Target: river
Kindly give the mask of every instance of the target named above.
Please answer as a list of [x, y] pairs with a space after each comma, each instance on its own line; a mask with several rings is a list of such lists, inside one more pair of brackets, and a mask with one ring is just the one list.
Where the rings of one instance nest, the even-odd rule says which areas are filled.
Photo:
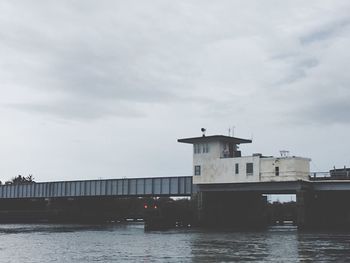
[[350, 232], [313, 232], [307, 233], [301, 232], [292, 226], [281, 226], [271, 227], [263, 231], [255, 232], [219, 231], [207, 231], [196, 229], [177, 229], [166, 231], [155, 231], [145, 232], [142, 223], [122, 224], [94, 226], [79, 225], [21, 224], [6, 224], [0, 225], [0, 262], [111, 262], [240, 262], [244, 261], [249, 262], [343, 262], [350, 258]]

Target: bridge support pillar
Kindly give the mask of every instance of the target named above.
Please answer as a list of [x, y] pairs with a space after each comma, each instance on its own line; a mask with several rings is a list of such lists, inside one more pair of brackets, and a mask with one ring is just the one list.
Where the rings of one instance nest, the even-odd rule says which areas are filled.
[[300, 190], [296, 192], [297, 212], [297, 225], [299, 229], [311, 228], [314, 223], [313, 216], [314, 216], [313, 207], [314, 195], [312, 191], [308, 190]]
[[330, 229], [339, 228], [343, 229], [350, 228], [350, 204], [347, 202], [350, 198], [350, 191], [324, 191], [320, 192], [310, 191], [297, 191], [298, 225], [299, 229]]
[[236, 228], [245, 227], [258, 227], [266, 225], [267, 221], [266, 212], [266, 199], [260, 193], [234, 192], [199, 192], [196, 197], [197, 199], [197, 218], [200, 226], [207, 227], [232, 227]]

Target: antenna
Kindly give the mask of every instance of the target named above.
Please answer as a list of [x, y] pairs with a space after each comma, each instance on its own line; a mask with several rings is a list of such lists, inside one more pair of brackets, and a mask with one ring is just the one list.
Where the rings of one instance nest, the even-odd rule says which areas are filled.
[[228, 135], [230, 138], [231, 134], [231, 128], [229, 128], [228, 131]]

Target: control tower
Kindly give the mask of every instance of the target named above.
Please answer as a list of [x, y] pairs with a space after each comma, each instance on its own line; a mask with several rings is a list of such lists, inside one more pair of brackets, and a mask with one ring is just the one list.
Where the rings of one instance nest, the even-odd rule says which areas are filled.
[[211, 184], [257, 182], [309, 180], [310, 168], [310, 163], [311, 159], [302, 157], [292, 156], [284, 154], [278, 157], [269, 156], [265, 156], [259, 153], [248, 156], [243, 155], [240, 149], [240, 144], [252, 143], [252, 140], [222, 135], [216, 135], [206, 136], [204, 132], [202, 137], [196, 137], [179, 139], [178, 142], [185, 143], [193, 145], [193, 184]]

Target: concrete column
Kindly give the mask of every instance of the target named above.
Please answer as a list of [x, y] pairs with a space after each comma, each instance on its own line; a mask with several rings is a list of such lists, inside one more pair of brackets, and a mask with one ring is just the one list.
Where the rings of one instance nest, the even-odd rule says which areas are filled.
[[312, 226], [312, 220], [311, 216], [312, 214], [311, 209], [312, 209], [311, 205], [312, 195], [309, 190], [300, 190], [296, 192], [297, 212], [297, 225], [299, 229], [307, 228]]
[[197, 217], [200, 225], [204, 227], [232, 227], [236, 228], [247, 227], [256, 227], [266, 225], [267, 221], [266, 214], [266, 199], [263, 198], [261, 194], [257, 193], [239, 192], [200, 192], [197, 196]]
[[193, 193], [191, 197], [192, 207], [193, 212], [194, 216], [194, 220], [193, 224], [195, 225], [199, 225], [201, 221], [202, 223], [203, 217], [203, 196], [206, 194], [202, 192], [195, 192], [197, 193]]
[[350, 191], [328, 191], [316, 192], [309, 190], [302, 190], [297, 192], [297, 213], [298, 217], [297, 224], [300, 229], [328, 229], [341, 228], [343, 229], [350, 228], [350, 206], [347, 201], [350, 197]]

